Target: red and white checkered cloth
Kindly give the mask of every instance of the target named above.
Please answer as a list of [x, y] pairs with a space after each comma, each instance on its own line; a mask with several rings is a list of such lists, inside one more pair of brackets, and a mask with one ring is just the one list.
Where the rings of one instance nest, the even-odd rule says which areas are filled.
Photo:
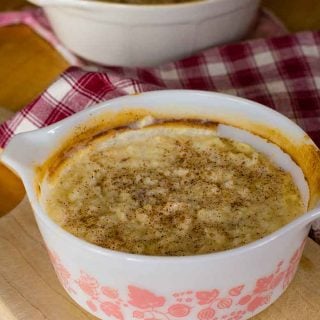
[[320, 147], [320, 32], [305, 32], [300, 34], [281, 36], [276, 38], [252, 40], [210, 49], [189, 58], [155, 68], [123, 68], [90, 66], [82, 68], [72, 67], [65, 72], [39, 97], [11, 119], [0, 126], [0, 147], [4, 147], [12, 136], [17, 133], [34, 129], [53, 123], [94, 104], [117, 96], [167, 88], [174, 89], [197, 89], [222, 92], [249, 98], [275, 109], [298, 123]]
[[[236, 44], [231, 44], [207, 50], [189, 58], [155, 68], [123, 68], [91, 66], [82, 68], [72, 67], [65, 72], [39, 97], [11, 119], [0, 126], [0, 147], [5, 147], [12, 136], [17, 133], [31, 130], [51, 124], [99, 102], [122, 95], [138, 93], [151, 90], [172, 89], [197, 89], [222, 92], [251, 99], [275, 109], [293, 120], [308, 133], [318, 146], [320, 146], [320, 32], [305, 32], [300, 34], [288, 35], [266, 39], [251, 40]], [[314, 224], [314, 233], [320, 241], [320, 222]]]

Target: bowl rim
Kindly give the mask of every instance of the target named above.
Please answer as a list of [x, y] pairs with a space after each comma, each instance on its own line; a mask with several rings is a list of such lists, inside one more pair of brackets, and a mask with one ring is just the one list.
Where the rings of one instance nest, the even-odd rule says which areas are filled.
[[[194, 7], [198, 7], [215, 3], [222, 3], [226, 0], [192, 0], [187, 2], [175, 3], [151, 4], [133, 4], [107, 1], [89, 0], [58, 0], [56, 5], [54, 2], [56, 0], [49, 0], [51, 6], [62, 7], [73, 7], [87, 9], [104, 9], [110, 7], [121, 9], [130, 10], [139, 10], [148, 11], [156, 9], [158, 10], [161, 9], [176, 9]], [[44, 7], [49, 6], [45, 2], [41, 3], [41, 0], [27, 0], [33, 3]], [[228, 11], [234, 11], [247, 6], [243, 2], [240, 6], [237, 2], [233, 9]], [[249, 3], [260, 2], [260, 0], [241, 0]]]
[[[27, 194], [33, 207], [35, 216], [47, 227], [59, 237], [72, 245], [80, 246], [82, 250], [87, 250], [111, 258], [115, 258], [127, 261], [132, 261], [148, 263], [178, 263], [203, 262], [211, 260], [223, 259], [227, 257], [241, 255], [267, 245], [288, 233], [298, 227], [303, 228], [309, 223], [318, 211], [315, 209], [307, 211], [299, 217], [272, 233], [262, 238], [242, 246], [222, 251], [196, 255], [182, 256], [160, 256], [136, 254], [123, 252], [101, 247], [86, 241], [73, 235], [65, 230], [48, 216], [38, 200], [34, 190], [34, 172], [27, 178], [22, 177], [26, 185]], [[183, 90], [159, 90], [146, 92], [138, 94], [139, 96], [144, 95], [184, 95], [193, 94], [204, 95], [212, 97], [219, 97], [223, 99], [244, 104], [248, 104], [254, 107], [290, 121], [295, 128], [304, 133], [313, 144], [313, 142], [303, 130], [298, 125], [282, 114], [274, 110], [259, 103], [250, 100], [235, 96], [221, 93], [196, 90]], [[102, 102], [79, 112], [63, 120], [46, 127], [27, 133], [31, 135], [40, 133], [41, 132], [45, 133], [57, 128], [67, 126], [71, 118], [94, 113], [105, 109], [111, 104], [121, 102], [125, 104], [127, 100], [135, 97], [137, 95], [126, 95]]]
[[[190, 6], [204, 2], [204, 3], [213, 2], [221, 2], [224, 0], [193, 0], [185, 1], [178, 3], [160, 3], [158, 4], [154, 3], [150, 4], [124, 3], [110, 1], [106, 0], [107, 1], [91, 0], [81, 0], [82, 3], [87, 5], [88, 6], [92, 4], [96, 7], [105, 6], [115, 5], [123, 7], [129, 7], [133, 6], [133, 7], [146, 9], [150, 8], [154, 9], [157, 8], [161, 8], [182, 7], [186, 7]], [[73, 1], [75, 0], [70, 0]]]

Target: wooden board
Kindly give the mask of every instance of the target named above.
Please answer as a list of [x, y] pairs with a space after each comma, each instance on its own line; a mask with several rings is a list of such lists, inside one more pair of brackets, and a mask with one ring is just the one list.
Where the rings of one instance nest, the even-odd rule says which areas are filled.
[[[0, 320], [92, 320], [97, 318], [90, 315], [79, 307], [69, 298], [60, 285], [51, 266], [43, 243], [28, 202], [25, 198], [20, 205], [9, 214], [0, 219]], [[314, 320], [319, 319], [320, 309], [320, 247], [309, 239], [307, 244], [298, 273], [293, 283], [281, 298], [272, 306], [254, 318], [254, 320]]]
[[3, 82], [0, 88], [0, 106], [4, 107], [13, 111], [17, 111], [33, 100], [55, 80], [61, 72], [63, 72], [69, 65], [53, 47], [28, 27], [24, 25], [14, 25], [0, 28], [0, 78]]
[[[0, 162], [0, 217], [7, 213], [15, 207], [23, 198], [25, 194], [24, 187], [20, 179], [11, 171]], [[2, 150], [0, 147], [0, 154]]]
[[262, 5], [271, 10], [275, 13], [291, 32], [296, 32], [306, 30], [320, 30], [320, 0], [262, 0]]

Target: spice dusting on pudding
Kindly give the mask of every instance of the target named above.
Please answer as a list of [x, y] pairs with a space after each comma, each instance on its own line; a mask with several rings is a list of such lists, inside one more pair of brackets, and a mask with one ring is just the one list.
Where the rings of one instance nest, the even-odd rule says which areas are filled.
[[45, 206], [51, 218], [69, 232], [87, 241], [103, 247], [125, 252], [149, 255], [179, 256], [209, 253], [238, 247], [268, 235], [294, 219], [304, 211], [303, 204], [300, 194], [290, 174], [276, 166], [265, 156], [246, 144], [217, 136], [215, 128], [203, 125], [194, 126], [186, 122], [156, 125], [137, 129], [120, 130], [116, 133], [99, 137], [81, 148], [77, 148], [68, 157], [52, 183], [48, 183]]

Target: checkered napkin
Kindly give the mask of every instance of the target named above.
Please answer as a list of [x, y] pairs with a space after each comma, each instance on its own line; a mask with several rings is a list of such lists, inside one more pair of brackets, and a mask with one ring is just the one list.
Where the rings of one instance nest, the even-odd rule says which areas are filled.
[[[290, 118], [303, 128], [320, 147], [320, 32], [305, 32], [300, 34], [281, 36], [276, 38], [252, 40], [236, 44], [227, 45], [207, 50], [189, 58], [155, 68], [126, 68], [104, 67], [71, 67], [65, 72], [40, 96], [10, 120], [0, 126], [0, 146], [4, 147], [14, 134], [39, 128], [58, 121], [99, 102], [119, 96], [153, 90], [169, 89], [197, 89], [222, 92], [251, 99], [275, 109]], [[320, 241], [320, 222], [314, 225], [314, 233]]]
[[293, 35], [289, 35], [268, 39], [260, 39], [209, 49], [189, 58], [155, 68], [124, 68], [89, 66], [81, 68], [71, 67], [39, 97], [20, 112], [13, 118], [0, 126], [0, 147], [4, 147], [14, 134], [42, 127], [60, 120], [72, 114], [99, 102], [119, 96], [153, 90], [168, 89], [197, 89], [222, 92], [251, 99], [275, 109], [290, 118], [303, 128], [320, 147], [320, 32], [305, 32]]

